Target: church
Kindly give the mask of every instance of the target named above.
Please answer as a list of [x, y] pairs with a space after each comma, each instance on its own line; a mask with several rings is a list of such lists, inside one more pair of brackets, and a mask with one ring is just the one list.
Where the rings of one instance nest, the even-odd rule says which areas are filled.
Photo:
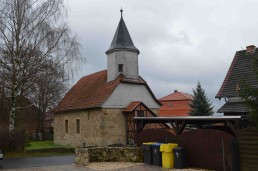
[[134, 128], [130, 125], [134, 116], [158, 116], [158, 112], [161, 104], [156, 98], [145, 80], [139, 74], [138, 56], [140, 52], [134, 44], [128, 31], [123, 18], [123, 12], [121, 8], [121, 17], [112, 41], [110, 46], [106, 52], [107, 60], [107, 69], [83, 77], [69, 90], [54, 110], [54, 142], [58, 144], [74, 146], [79, 146], [83, 144], [87, 146], [106, 146], [116, 144], [127, 144], [132, 141]]

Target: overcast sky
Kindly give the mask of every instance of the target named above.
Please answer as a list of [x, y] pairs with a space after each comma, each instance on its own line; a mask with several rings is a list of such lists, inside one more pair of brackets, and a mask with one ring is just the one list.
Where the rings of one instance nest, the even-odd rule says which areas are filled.
[[82, 46], [81, 53], [86, 59], [87, 63], [83, 65], [75, 79], [74, 84], [81, 77], [102, 70], [106, 69], [107, 58], [105, 52], [109, 47], [120, 19], [120, 7], [124, 8], [123, 17], [135, 46], [140, 50], [139, 61], [139, 71], [141, 76], [145, 79], [157, 98], [160, 98], [169, 94], [176, 90], [192, 94], [192, 89], [196, 87], [198, 80], [205, 90], [216, 111], [225, 102], [222, 100], [214, 99], [223, 81], [234, 56], [236, 51], [245, 49], [247, 45], [253, 44], [258, 46], [258, 9], [257, 11], [258, 1], [252, 0], [142, 0], [68, 0], [68, 22], [74, 33], [76, 33]]

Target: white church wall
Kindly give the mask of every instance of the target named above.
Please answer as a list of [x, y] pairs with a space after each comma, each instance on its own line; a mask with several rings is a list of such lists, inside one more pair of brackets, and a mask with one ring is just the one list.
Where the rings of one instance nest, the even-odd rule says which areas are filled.
[[123, 73], [125, 76], [134, 78], [139, 76], [138, 71], [138, 55], [136, 52], [132, 52], [123, 50], [124, 51], [116, 51], [107, 55], [108, 60], [107, 61], [108, 78], [107, 79], [108, 81], [113, 80], [117, 77], [119, 73], [118, 70], [118, 66], [119, 64], [123, 64]]
[[153, 98], [151, 94], [148, 90], [145, 85], [135, 84], [130, 84], [123, 83], [119, 84], [111, 95], [105, 102], [102, 106], [104, 108], [124, 108], [128, 106], [132, 101], [141, 101], [150, 108], [153, 109], [158, 109], [160, 106]]

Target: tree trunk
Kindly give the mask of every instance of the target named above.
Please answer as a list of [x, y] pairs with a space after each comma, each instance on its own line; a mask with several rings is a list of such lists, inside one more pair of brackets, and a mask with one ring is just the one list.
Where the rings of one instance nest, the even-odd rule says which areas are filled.
[[12, 94], [11, 101], [11, 107], [9, 119], [9, 134], [12, 136], [14, 134], [15, 126], [16, 110], [16, 100], [17, 92], [16, 88], [15, 88]]

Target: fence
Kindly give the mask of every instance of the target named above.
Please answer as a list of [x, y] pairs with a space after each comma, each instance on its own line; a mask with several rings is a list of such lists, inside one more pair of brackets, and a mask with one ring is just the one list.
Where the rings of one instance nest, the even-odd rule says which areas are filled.
[[257, 127], [250, 127], [248, 128], [242, 129], [239, 134], [238, 139], [239, 152], [240, 164], [241, 171], [245, 171], [258, 170], [258, 131]]
[[151, 141], [158, 142], [169, 142], [178, 143], [182, 147], [186, 148], [186, 158], [188, 166], [192, 167], [196, 167], [210, 169], [218, 171], [223, 170], [233, 170], [234, 163], [238, 161], [233, 160], [233, 155], [236, 149], [232, 149], [232, 143], [236, 142], [236, 138], [230, 134], [223, 131], [212, 129], [200, 129], [185, 131], [183, 134], [176, 136], [174, 134], [171, 130], [167, 129], [152, 129], [148, 130], [144, 130], [138, 134], [138, 146], [143, 142], [147, 142]]

